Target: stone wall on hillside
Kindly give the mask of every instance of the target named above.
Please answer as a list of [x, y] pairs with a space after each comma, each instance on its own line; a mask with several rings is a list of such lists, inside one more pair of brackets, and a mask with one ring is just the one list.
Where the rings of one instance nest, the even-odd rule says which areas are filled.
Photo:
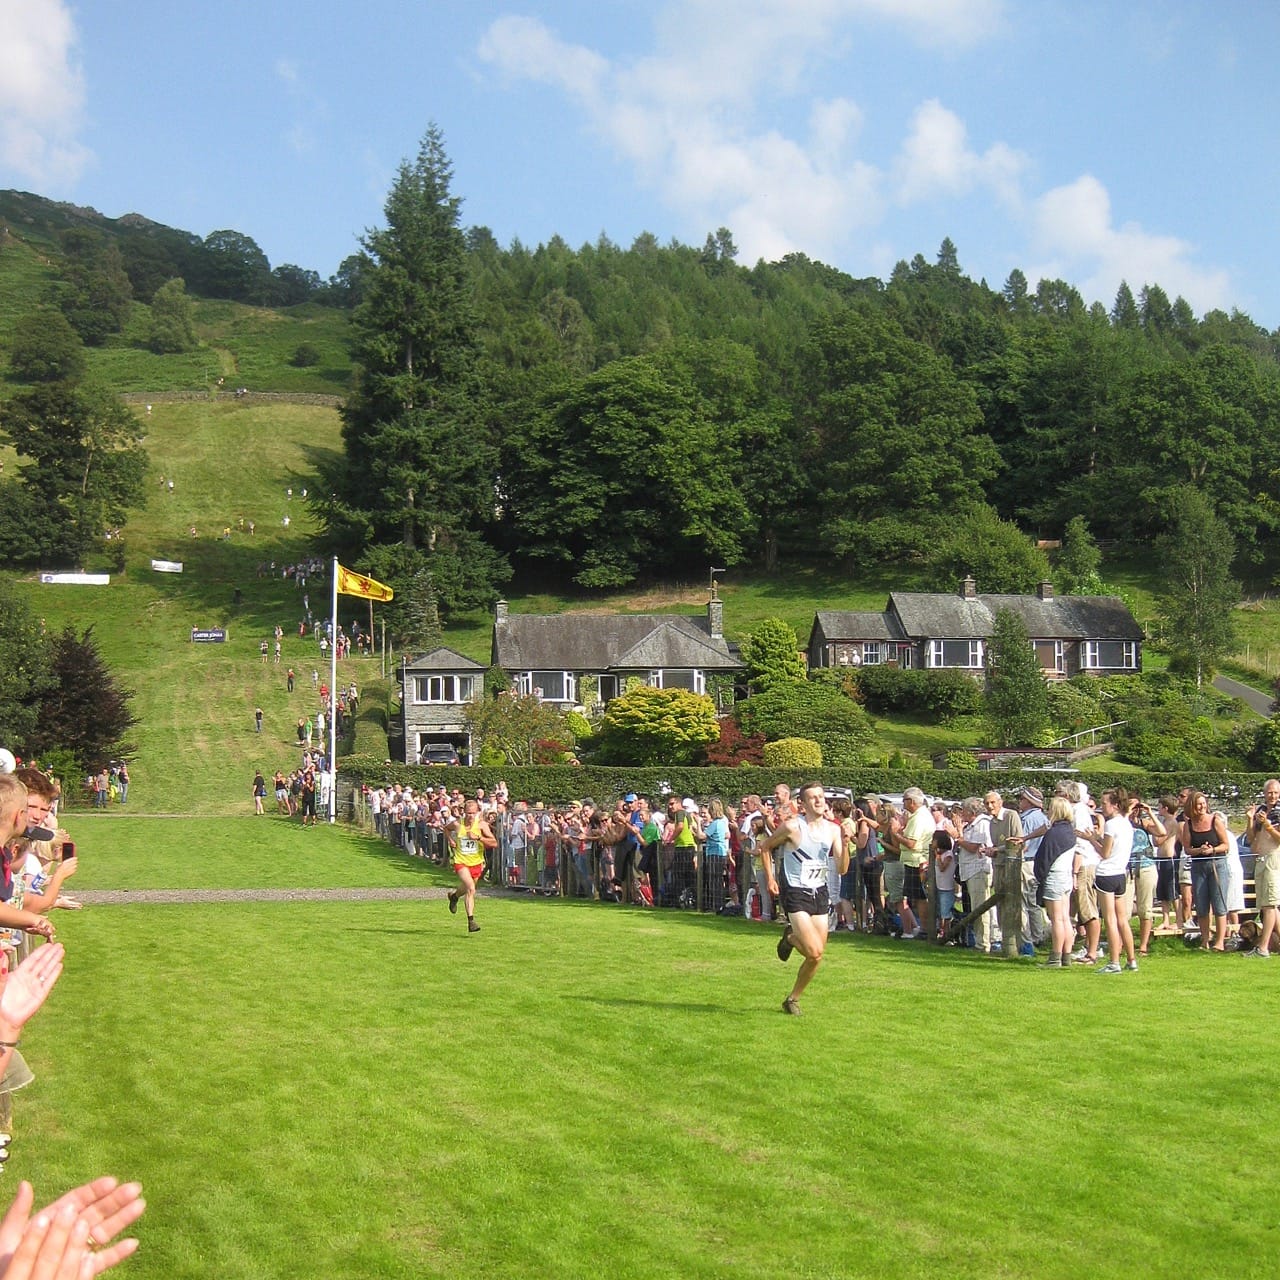
[[125, 392], [120, 394], [120, 400], [129, 404], [194, 402], [214, 400], [221, 401], [237, 401], [243, 404], [266, 403], [285, 403], [331, 407], [337, 408], [343, 403], [343, 396], [317, 393], [257, 392], [247, 391], [237, 396], [234, 392], [223, 391], [215, 394], [199, 390], [186, 391], [170, 391], [150, 393], [138, 392]]

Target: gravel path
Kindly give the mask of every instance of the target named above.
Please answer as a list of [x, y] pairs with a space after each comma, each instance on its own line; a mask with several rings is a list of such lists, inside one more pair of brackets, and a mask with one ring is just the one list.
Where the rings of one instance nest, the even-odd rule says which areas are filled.
[[[84, 891], [73, 896], [86, 905], [214, 903], [218, 902], [345, 901], [375, 901], [444, 899], [449, 891], [443, 887], [424, 888], [336, 889], [163, 889]], [[497, 891], [480, 889], [480, 896], [499, 896]]]

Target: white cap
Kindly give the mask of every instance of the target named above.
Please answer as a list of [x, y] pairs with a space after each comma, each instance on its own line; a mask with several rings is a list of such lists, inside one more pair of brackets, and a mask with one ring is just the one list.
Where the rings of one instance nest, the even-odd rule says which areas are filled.
[[0, 748], [0, 773], [7, 774], [11, 774], [15, 772], [17, 765], [16, 759], [12, 751], [6, 748]]
[[682, 807], [684, 812], [692, 814], [698, 812], [698, 805], [692, 798], [685, 798], [682, 803]]

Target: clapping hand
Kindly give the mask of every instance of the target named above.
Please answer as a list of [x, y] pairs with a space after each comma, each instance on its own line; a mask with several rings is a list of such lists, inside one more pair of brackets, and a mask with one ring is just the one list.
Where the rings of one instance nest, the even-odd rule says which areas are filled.
[[137, 1239], [129, 1238], [107, 1243], [138, 1219], [146, 1208], [138, 1183], [119, 1184], [115, 1178], [104, 1177], [70, 1191], [32, 1218], [33, 1190], [28, 1182], [21, 1183], [16, 1197], [0, 1224], [0, 1280], [89, 1280], [120, 1263], [137, 1249]]
[[17, 1033], [40, 1008], [62, 972], [65, 949], [60, 943], [36, 948], [17, 968], [3, 979], [3, 988], [0, 992], [0, 1031]]

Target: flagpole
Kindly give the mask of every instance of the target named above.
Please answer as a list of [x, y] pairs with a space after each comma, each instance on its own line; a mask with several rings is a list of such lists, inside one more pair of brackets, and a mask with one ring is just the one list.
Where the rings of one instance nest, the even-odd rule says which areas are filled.
[[329, 789], [328, 819], [330, 824], [336, 823], [336, 707], [338, 702], [336, 680], [338, 619], [338, 561], [336, 555], [332, 558], [332, 622], [330, 636], [331, 675], [330, 684], [330, 703], [328, 713], [330, 744], [328, 757]]

